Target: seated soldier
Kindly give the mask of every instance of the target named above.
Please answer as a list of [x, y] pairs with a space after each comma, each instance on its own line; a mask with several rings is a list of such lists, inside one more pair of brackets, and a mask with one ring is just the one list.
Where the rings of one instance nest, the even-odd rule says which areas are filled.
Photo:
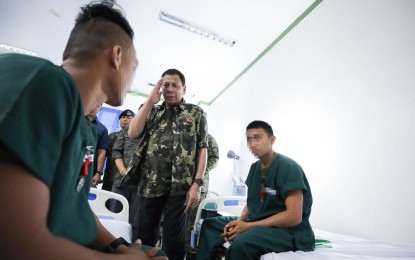
[[261, 255], [271, 252], [280, 252], [300, 250], [305, 251], [312, 251], [314, 247], [314, 234], [309, 222], [312, 203], [312, 194], [306, 177], [301, 167], [293, 160], [281, 154], [274, 152], [272, 146], [276, 140], [271, 126], [264, 121], [252, 121], [246, 129], [247, 144], [250, 150], [259, 160], [252, 164], [246, 182], [248, 189], [247, 204], [243, 210], [240, 217], [217, 217], [204, 220], [201, 231], [196, 259], [213, 259], [217, 248], [226, 242], [229, 246], [226, 255], [226, 259], [240, 260], [245, 259], [259, 259]]

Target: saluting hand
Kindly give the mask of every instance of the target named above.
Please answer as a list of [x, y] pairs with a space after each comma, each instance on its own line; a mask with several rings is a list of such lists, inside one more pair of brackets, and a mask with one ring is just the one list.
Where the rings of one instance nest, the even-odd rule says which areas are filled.
[[163, 82], [163, 79], [160, 79], [156, 84], [154, 88], [153, 89], [150, 94], [149, 99], [152, 104], [156, 104], [160, 101], [162, 93], [161, 90]]

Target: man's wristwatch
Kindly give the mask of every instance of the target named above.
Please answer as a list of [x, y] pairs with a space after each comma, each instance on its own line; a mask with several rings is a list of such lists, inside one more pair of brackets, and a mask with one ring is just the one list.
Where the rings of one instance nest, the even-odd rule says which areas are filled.
[[98, 171], [95, 172], [101, 175], [103, 175], [103, 171], [96, 170]]
[[111, 244], [104, 249], [105, 252], [111, 253], [115, 252], [117, 248], [121, 245], [125, 245], [128, 246], [130, 245], [124, 238], [120, 237], [116, 239], [111, 243]]
[[199, 186], [203, 186], [204, 184], [204, 183], [203, 179], [194, 179], [194, 181], [193, 182], [198, 184]]

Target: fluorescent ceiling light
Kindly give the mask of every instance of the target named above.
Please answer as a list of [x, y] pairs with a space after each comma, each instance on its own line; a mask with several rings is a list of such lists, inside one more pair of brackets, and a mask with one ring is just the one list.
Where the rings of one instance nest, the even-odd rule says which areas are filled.
[[0, 48], [2, 48], [10, 51], [19, 53], [34, 56], [38, 56], [38, 53], [28, 50], [17, 47], [2, 43], [0, 43]]
[[202, 27], [194, 23], [174, 16], [165, 12], [161, 11], [160, 10], [159, 19], [162, 21], [180, 28], [207, 38], [210, 38], [226, 45], [233, 47], [237, 42], [236, 40], [229, 37], [225, 36], [210, 29]]

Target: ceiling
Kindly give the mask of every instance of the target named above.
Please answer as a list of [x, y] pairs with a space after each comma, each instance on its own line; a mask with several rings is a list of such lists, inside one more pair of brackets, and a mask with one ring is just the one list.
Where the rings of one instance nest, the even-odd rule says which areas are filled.
[[[135, 32], [135, 42], [139, 63], [139, 67], [129, 95], [146, 96], [153, 87], [147, 83], [156, 83], [162, 73], [169, 68], [176, 68], [183, 72], [186, 77], [187, 92], [185, 98], [187, 102], [209, 105], [225, 91], [259, 59], [323, 0], [218, 0], [117, 0], [116, 2], [123, 8], [131, 25]], [[0, 5], [0, 45], [5, 44], [36, 52], [41, 57], [48, 59], [57, 64], [61, 64], [61, 56], [80, 6], [91, 2], [86, 0], [1, 0]], [[236, 40], [236, 44], [231, 47], [211, 38], [196, 34], [161, 21], [159, 17], [160, 11], [170, 14]], [[11, 51], [0, 47], [0, 53]]]

